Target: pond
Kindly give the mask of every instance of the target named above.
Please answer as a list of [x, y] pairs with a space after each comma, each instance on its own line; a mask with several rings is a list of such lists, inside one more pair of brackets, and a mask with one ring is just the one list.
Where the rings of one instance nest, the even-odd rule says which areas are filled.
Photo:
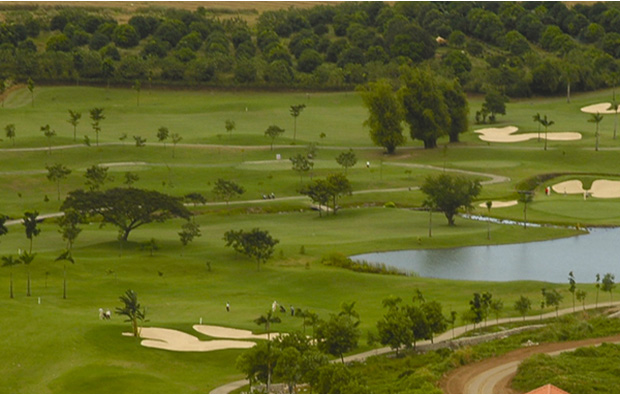
[[572, 270], [577, 282], [594, 282], [597, 272], [603, 277], [604, 273], [620, 274], [620, 228], [596, 228], [586, 234], [568, 238], [537, 242], [504, 245], [480, 246], [430, 250], [410, 250], [374, 253], [351, 256], [355, 260], [364, 260], [375, 263], [383, 263], [406, 272], [414, 272], [423, 277], [459, 280], [494, 281], [535, 280], [559, 283], [568, 282], [568, 273]]

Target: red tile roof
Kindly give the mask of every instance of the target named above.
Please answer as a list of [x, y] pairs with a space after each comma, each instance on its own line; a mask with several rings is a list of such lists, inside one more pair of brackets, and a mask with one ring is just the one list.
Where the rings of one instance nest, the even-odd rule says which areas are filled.
[[527, 393], [528, 394], [567, 394], [569, 393], [551, 384], [548, 384], [541, 387], [535, 389]]

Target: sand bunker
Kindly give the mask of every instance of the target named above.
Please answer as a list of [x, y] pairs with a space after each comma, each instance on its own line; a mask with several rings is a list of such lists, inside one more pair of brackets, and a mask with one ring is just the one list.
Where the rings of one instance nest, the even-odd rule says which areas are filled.
[[[217, 340], [201, 341], [196, 337], [177, 330], [149, 327], [151, 328], [141, 328], [140, 333], [140, 337], [142, 338], [141, 345], [145, 347], [154, 348], [172, 351], [191, 352], [203, 352], [230, 349], [245, 349], [252, 348], [256, 343], [251, 341], [227, 340]], [[131, 333], [122, 333], [126, 336], [131, 336]]]
[[589, 190], [585, 190], [581, 181], [577, 180], [571, 180], [556, 184], [552, 186], [553, 191], [560, 194], [583, 194], [587, 192], [593, 197], [600, 198], [620, 198], [620, 181], [605, 180], [601, 179], [593, 182], [592, 186]]
[[[268, 339], [268, 334], [262, 334], [258, 335], [254, 334], [250, 331], [224, 327], [219, 326], [201, 325], [194, 325], [193, 329], [200, 333], [204, 334], [211, 337], [234, 339]], [[271, 333], [271, 337], [279, 336], [279, 333]]]
[[[512, 200], [510, 201], [492, 201], [492, 209], [494, 208], [498, 208], [509, 207], [514, 206], [518, 204], [518, 200]], [[482, 202], [484, 203], [479, 204], [479, 207], [486, 208], [486, 202]]]
[[585, 113], [595, 114], [599, 113], [600, 114], [615, 114], [615, 111], [611, 108], [612, 104], [607, 102], [608, 103], [601, 103], [588, 106], [581, 108], [581, 111]]
[[[525, 133], [514, 135], [518, 130], [518, 128], [514, 126], [508, 126], [503, 128], [487, 128], [473, 131], [480, 134], [479, 138], [484, 141], [491, 142], [499, 142], [506, 143], [521, 142], [539, 138], [539, 133]], [[554, 141], [561, 141], [580, 140], [582, 137], [580, 133], [572, 132], [556, 132], [554, 133], [547, 133], [547, 140]], [[545, 138], [545, 134], [541, 131], [540, 136], [541, 140]]]

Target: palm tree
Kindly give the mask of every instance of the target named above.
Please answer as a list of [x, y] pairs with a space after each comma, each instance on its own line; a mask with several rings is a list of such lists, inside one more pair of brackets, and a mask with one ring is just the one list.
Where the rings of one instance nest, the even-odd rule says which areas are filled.
[[518, 201], [524, 203], [524, 229], [528, 228], [527, 227], [527, 204], [533, 201], [533, 195], [532, 191], [518, 191], [518, 192], [520, 196]]
[[539, 122], [545, 127], [545, 140], [544, 149], [546, 152], [547, 148], [547, 131], [548, 127], [553, 125], [554, 123], [554, 121], [550, 120], [547, 119], [547, 115], [544, 115], [544, 119], [543, 117]]
[[2, 266], [5, 267], [9, 267], [10, 269], [10, 298], [12, 299], [14, 298], [13, 287], [13, 283], [12, 266], [14, 266], [20, 263], [20, 259], [14, 259], [12, 255], [8, 255], [10, 256], [2, 256]]
[[32, 253], [33, 237], [36, 237], [42, 231], [38, 227], [37, 218], [39, 214], [37, 210], [33, 212], [25, 212], [23, 218], [22, 224], [25, 228], [26, 237], [30, 240], [30, 244], [29, 253]]
[[[62, 254], [55, 259], [55, 262], [62, 260], [71, 262], [73, 264], [75, 263], [70, 250], [65, 250]], [[67, 286], [66, 279], [66, 262], [63, 267], [63, 299], [67, 299], [66, 294]]]
[[30, 265], [36, 256], [36, 254], [33, 254], [25, 251], [20, 254], [19, 258], [19, 262], [23, 263], [26, 267], [27, 271], [27, 297], [31, 296], [31, 289], [30, 268], [29, 270]]
[[268, 310], [267, 314], [266, 315], [262, 315], [253, 321], [257, 324], [261, 326], [264, 325], [268, 336], [268, 340], [270, 340], [270, 327], [272, 323], [280, 323], [281, 319], [277, 316], [276, 316], [272, 310]]
[[487, 239], [490, 240], [490, 214], [492, 206], [493, 201], [487, 201], [485, 204], [488, 210], [488, 216], [489, 218], [487, 220]]
[[595, 141], [595, 151], [599, 151], [599, 125], [603, 118], [603, 117], [604, 116], [599, 113], [595, 113], [597, 114], [591, 114], [591, 118], [587, 121], [596, 124]]
[[541, 117], [539, 113], [536, 113], [533, 117], [533, 121], [538, 123], [538, 142], [540, 142], [540, 133]]
[[92, 126], [96, 134], [96, 144], [98, 147], [98, 136], [101, 129], [98, 123], [106, 117], [103, 114], [104, 109], [102, 108], [94, 108], [90, 110], [90, 117], [93, 122], [92, 121]]
[[75, 111], [69, 109], [68, 111], [70, 116], [70, 119], [66, 122], [68, 122], [73, 126], [74, 136], [74, 143], [76, 140], [77, 126], [81, 117], [82, 113]]
[[11, 139], [12, 142], [12, 146], [15, 146], [15, 130], [16, 132], [15, 125], [13, 124], [7, 124], [5, 128], [5, 133], [7, 138]]
[[51, 156], [51, 140], [56, 134], [55, 130], [51, 129], [49, 124], [44, 125], [46, 126], [41, 126], [40, 130], [44, 133], [44, 135], [48, 140], [48, 146], [49, 150], [48, 152]]
[[298, 117], [306, 106], [305, 104], [297, 104], [299, 105], [294, 105], [290, 106], [290, 113], [291, 115], [294, 119], [294, 131], [293, 142], [295, 142], [296, 138], [296, 121]]
[[124, 304], [124, 307], [116, 308], [116, 314], [121, 315], [127, 316], [129, 318], [124, 322], [131, 322], [132, 326], [132, 332], [134, 337], [138, 337], [139, 335], [138, 321], [146, 322], [146, 308], [141, 310], [141, 306], [137, 298], [137, 293], [132, 290], [127, 290], [126, 293], [119, 298]]

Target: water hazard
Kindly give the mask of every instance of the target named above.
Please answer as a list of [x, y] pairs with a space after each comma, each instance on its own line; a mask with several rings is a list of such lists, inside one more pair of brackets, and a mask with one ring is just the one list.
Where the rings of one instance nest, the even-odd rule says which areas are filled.
[[431, 250], [409, 250], [363, 254], [351, 257], [352, 259], [385, 264], [407, 272], [414, 272], [423, 277], [428, 277], [458, 280], [496, 281], [536, 280], [560, 283], [567, 281], [569, 271], [573, 271], [577, 282], [594, 282], [596, 274], [612, 273], [620, 276], [620, 228], [604, 229], [594, 229], [588, 234], [563, 239], [517, 244], [467, 247]]

